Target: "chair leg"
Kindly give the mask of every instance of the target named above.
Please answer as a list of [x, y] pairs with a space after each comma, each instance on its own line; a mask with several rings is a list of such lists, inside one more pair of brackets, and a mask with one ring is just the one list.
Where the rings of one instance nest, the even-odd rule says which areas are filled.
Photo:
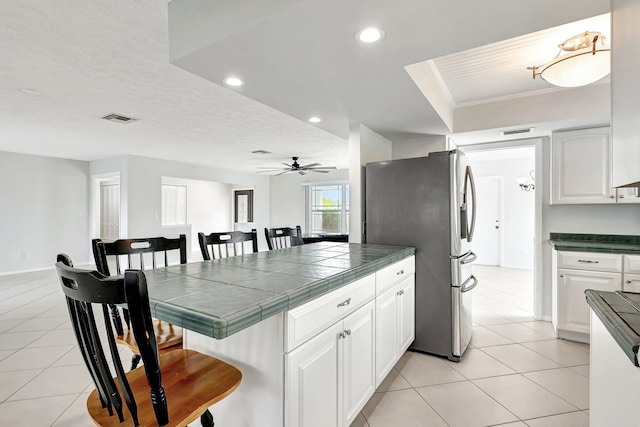
[[202, 414], [202, 415], [200, 419], [202, 427], [214, 427], [214, 419], [212, 415], [208, 409]]
[[135, 354], [132, 356], [131, 363], [131, 370], [137, 369], [136, 368], [140, 361], [141, 360], [141, 356], [137, 354]]

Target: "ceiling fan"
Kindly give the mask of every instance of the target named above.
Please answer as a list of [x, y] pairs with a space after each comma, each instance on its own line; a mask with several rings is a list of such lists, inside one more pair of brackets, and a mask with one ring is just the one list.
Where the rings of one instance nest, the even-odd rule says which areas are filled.
[[293, 164], [281, 163], [286, 166], [285, 168], [265, 167], [258, 167], [258, 169], [266, 169], [258, 172], [258, 173], [281, 172], [273, 176], [278, 176], [287, 173], [291, 172], [295, 173], [296, 172], [301, 175], [305, 175], [307, 171], [312, 172], [327, 173], [332, 170], [337, 168], [333, 166], [323, 166], [319, 163], [313, 163], [305, 165], [299, 165], [297, 161], [300, 157], [292, 157], [293, 161]]

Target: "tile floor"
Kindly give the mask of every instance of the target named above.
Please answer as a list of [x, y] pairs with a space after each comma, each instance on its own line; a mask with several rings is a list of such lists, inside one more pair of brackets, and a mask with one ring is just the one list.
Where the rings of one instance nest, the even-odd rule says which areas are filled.
[[474, 273], [480, 280], [473, 296], [474, 334], [471, 345], [460, 363], [454, 363], [442, 358], [407, 351], [367, 404], [351, 427], [372, 427], [395, 426], [411, 427], [436, 426], [464, 427], [487, 426], [575, 427], [588, 426], [589, 384], [589, 346], [583, 344], [554, 339], [550, 323], [532, 320], [532, 293], [533, 273], [527, 270], [474, 266]]
[[[532, 275], [530, 271], [476, 266], [473, 271], [481, 281], [474, 294], [474, 338], [461, 363], [453, 363], [441, 358], [409, 352], [404, 355], [351, 427], [426, 426], [565, 426], [588, 426], [588, 345], [553, 339], [550, 323], [534, 321], [531, 316], [531, 291]], [[39, 427], [44, 426], [83, 427], [93, 425], [85, 411], [86, 397], [93, 387], [77, 349], [57, 280], [53, 271], [0, 276], [0, 425]], [[128, 360], [128, 350], [122, 349], [122, 357]]]

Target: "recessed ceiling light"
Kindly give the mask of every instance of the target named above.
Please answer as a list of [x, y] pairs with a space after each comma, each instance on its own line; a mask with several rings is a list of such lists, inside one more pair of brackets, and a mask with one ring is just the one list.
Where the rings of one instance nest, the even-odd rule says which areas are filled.
[[322, 121], [322, 119], [320, 117], [314, 116], [308, 119], [309, 122], [314, 123], [318, 123]]
[[244, 81], [239, 78], [231, 76], [224, 79], [224, 83], [230, 86], [232, 86], [236, 87], [244, 85]]
[[261, 150], [257, 150], [251, 151], [251, 153], [256, 154], [270, 154], [271, 152], [265, 150], [259, 149]]
[[35, 96], [39, 96], [42, 95], [42, 92], [36, 89], [28, 88], [23, 88], [21, 89], [20, 89], [23, 93]]
[[385, 34], [383, 30], [374, 27], [370, 27], [360, 31], [357, 35], [357, 39], [365, 43], [372, 43], [378, 41], [383, 38]]

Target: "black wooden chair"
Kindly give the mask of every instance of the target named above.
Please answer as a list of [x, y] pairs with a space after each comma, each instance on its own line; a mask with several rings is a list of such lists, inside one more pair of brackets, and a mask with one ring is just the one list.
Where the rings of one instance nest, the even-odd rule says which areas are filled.
[[288, 228], [290, 227], [264, 229], [265, 235], [269, 250], [279, 249], [294, 246], [298, 246], [304, 244], [300, 226], [296, 226], [296, 228]]
[[[56, 268], [62, 286], [75, 335], [84, 361], [96, 388], [88, 397], [87, 406], [89, 414], [97, 425], [104, 426], [185, 426], [199, 417], [204, 427], [214, 426], [213, 419], [208, 407], [225, 397], [238, 387], [243, 375], [237, 368], [217, 359], [191, 350], [177, 349], [159, 355], [150, 314], [150, 308], [144, 271], [127, 269], [123, 276], [106, 277], [99, 272], [75, 269], [68, 255], [58, 254]], [[132, 327], [144, 366], [125, 374], [120, 360], [107, 306], [118, 304], [128, 307]], [[102, 343], [102, 335], [94, 317], [94, 308], [102, 308], [108, 345]], [[112, 375], [105, 351], [109, 352], [116, 376]]]
[[[115, 259], [116, 274], [122, 274], [121, 265], [124, 263], [128, 269], [134, 268], [145, 269], [145, 255], [152, 268], [156, 268], [160, 265], [165, 266], [169, 265], [169, 251], [178, 251], [180, 264], [185, 264], [187, 260], [186, 249], [186, 237], [183, 233], [179, 238], [172, 239], [163, 237], [127, 239], [122, 239], [111, 242], [104, 242], [99, 239], [92, 239], [92, 247], [97, 270], [105, 276], [110, 276], [109, 259]], [[123, 310], [123, 315], [127, 329], [123, 328], [122, 322], [117, 306], [111, 306], [111, 313], [117, 334], [117, 341], [131, 349], [134, 354], [132, 358], [131, 369], [135, 369], [140, 360], [140, 355], [134, 335], [130, 329], [129, 314], [127, 310]], [[154, 319], [154, 327], [158, 348], [162, 351], [174, 347], [182, 345], [183, 329], [169, 323]], [[161, 254], [159, 261], [157, 255]]]
[[[217, 259], [246, 254], [247, 253], [254, 253], [258, 251], [257, 240], [257, 231], [253, 228], [251, 232], [232, 231], [230, 232], [216, 232], [206, 235], [199, 231], [198, 238], [203, 258], [205, 260]], [[248, 251], [246, 242], [251, 242], [251, 252]]]

